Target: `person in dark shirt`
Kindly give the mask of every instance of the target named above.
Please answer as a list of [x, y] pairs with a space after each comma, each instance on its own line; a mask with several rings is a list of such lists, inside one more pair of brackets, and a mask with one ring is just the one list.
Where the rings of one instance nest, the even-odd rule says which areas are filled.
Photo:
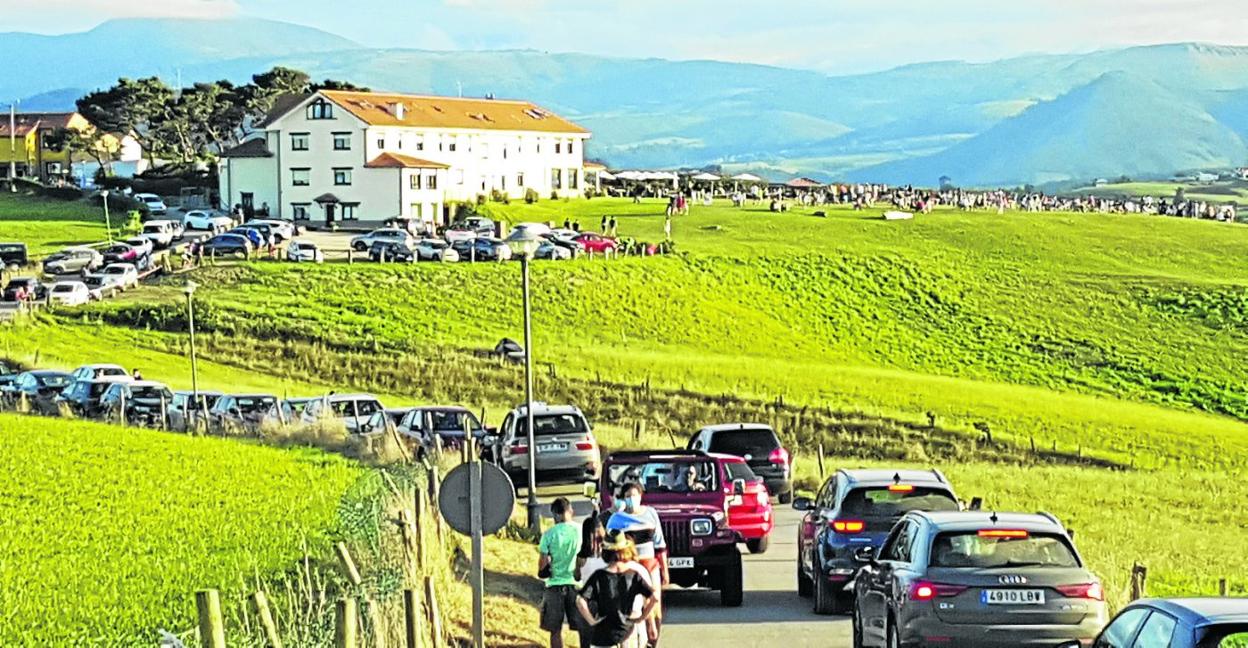
[[[647, 635], [640, 622], [651, 614], [656, 603], [654, 588], [630, 564], [636, 557], [634, 545], [624, 533], [617, 532], [610, 535], [602, 547], [602, 557], [608, 566], [591, 575], [577, 598], [578, 608], [587, 625], [593, 629], [589, 632], [593, 648], [641, 648], [646, 645]], [[640, 614], [635, 611], [638, 597], [644, 601]]]

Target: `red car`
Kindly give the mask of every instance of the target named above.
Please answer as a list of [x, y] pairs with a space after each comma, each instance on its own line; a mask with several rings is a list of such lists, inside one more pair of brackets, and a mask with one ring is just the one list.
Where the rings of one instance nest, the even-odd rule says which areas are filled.
[[584, 233], [574, 239], [574, 240], [581, 245], [586, 252], [593, 253], [601, 253], [614, 252], [618, 246], [616, 240], [594, 233]]
[[731, 483], [741, 479], [745, 485], [744, 492], [740, 495], [732, 496], [730, 490], [725, 493], [729, 495], [727, 517], [728, 526], [739, 534], [745, 541], [750, 553], [759, 554], [765, 552], [769, 548], [770, 536], [774, 526], [774, 520], [770, 496], [763, 479], [752, 471], [745, 459], [733, 456], [711, 455], [719, 457]]

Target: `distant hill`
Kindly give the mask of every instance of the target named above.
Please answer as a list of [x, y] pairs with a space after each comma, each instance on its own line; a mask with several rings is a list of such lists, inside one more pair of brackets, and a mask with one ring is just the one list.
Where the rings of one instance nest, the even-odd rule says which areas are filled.
[[[987, 63], [931, 62], [870, 74], [835, 77], [812, 71], [723, 62], [634, 59], [527, 51], [434, 52], [415, 49], [369, 49], [323, 31], [272, 21], [235, 19], [222, 21], [182, 20], [116, 20], [84, 33], [56, 37], [0, 33], [0, 56], [11, 63], [0, 78], [0, 100], [43, 95], [29, 104], [47, 108], [76, 91], [111, 84], [118, 76], [158, 74], [173, 83], [179, 70], [184, 81], [226, 78], [240, 82], [277, 64], [303, 69], [317, 79], [336, 78], [378, 89], [454, 95], [520, 97], [535, 100], [595, 130], [589, 153], [615, 166], [653, 168], [718, 164], [780, 178], [802, 175], [828, 180], [883, 174], [893, 180], [931, 184], [933, 165], [950, 167], [956, 182], [999, 180], [1040, 183], [1060, 178], [1148, 173], [1163, 176], [1178, 171], [1248, 164], [1242, 148], [1248, 129], [1248, 48], [1180, 44], [1110, 50], [1080, 55], [1035, 55]], [[47, 52], [56, 52], [74, 65], [47, 66]], [[992, 162], [973, 160], [971, 151], [1000, 158]]]

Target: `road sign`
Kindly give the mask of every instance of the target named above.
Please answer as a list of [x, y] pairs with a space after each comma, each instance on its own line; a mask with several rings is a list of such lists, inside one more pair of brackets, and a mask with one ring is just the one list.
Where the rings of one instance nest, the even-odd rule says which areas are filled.
[[[482, 535], [492, 535], [504, 527], [514, 511], [515, 501], [515, 490], [512, 482], [505, 472], [493, 464], [482, 462], [473, 462], [481, 467], [480, 497], [481, 531]], [[450, 471], [442, 481], [438, 495], [440, 512], [451, 528], [464, 535], [472, 535], [472, 505], [471, 464], [461, 464]]]

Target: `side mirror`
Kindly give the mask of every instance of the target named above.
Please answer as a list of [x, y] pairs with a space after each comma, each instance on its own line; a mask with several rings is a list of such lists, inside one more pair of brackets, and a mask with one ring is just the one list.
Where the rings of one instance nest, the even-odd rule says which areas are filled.
[[806, 497], [797, 497], [792, 502], [792, 509], [799, 511], [810, 511], [813, 507], [813, 500]]
[[583, 484], [583, 490], [582, 488], [583, 496], [587, 499], [591, 499], [597, 496], [597, 484], [592, 481], [588, 481]]
[[739, 496], [744, 495], [745, 491], [745, 479], [735, 479], [732, 483], [732, 491], [734, 495]]

